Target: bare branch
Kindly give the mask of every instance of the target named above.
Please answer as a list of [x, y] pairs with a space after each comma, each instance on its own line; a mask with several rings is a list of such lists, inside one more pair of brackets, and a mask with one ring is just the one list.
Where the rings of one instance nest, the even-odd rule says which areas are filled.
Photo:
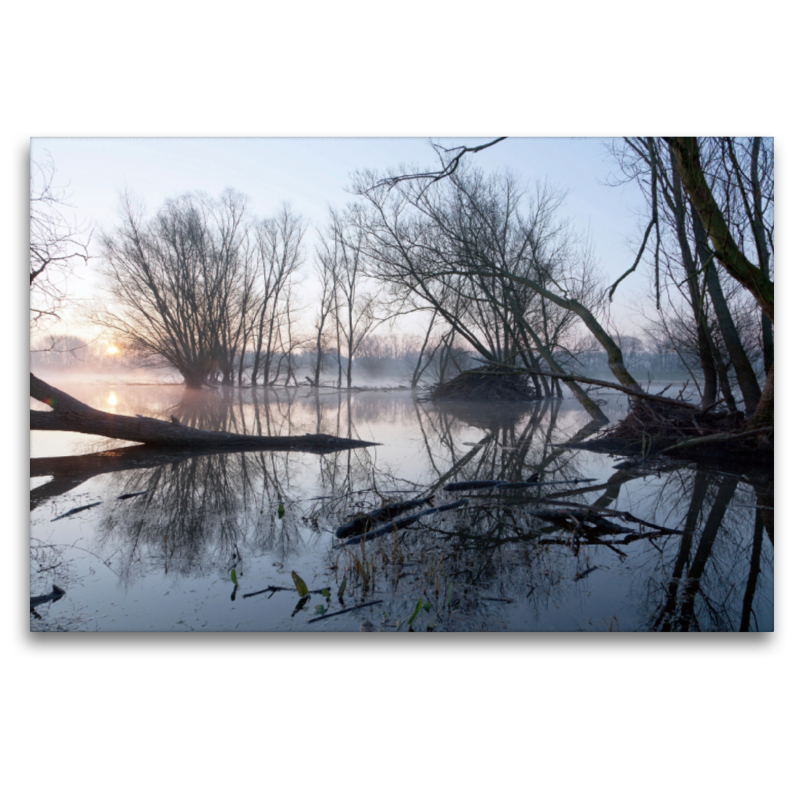
[[[461, 159], [466, 153], [476, 153], [493, 146], [509, 137], [499, 137], [489, 142], [475, 147], [460, 146], [452, 148], [444, 148], [439, 145], [434, 144], [443, 166], [440, 170], [423, 173], [418, 173], [387, 177], [374, 184], [370, 189], [387, 188], [391, 189], [399, 183], [407, 181], [429, 180], [432, 184], [452, 175], [457, 169]], [[446, 164], [444, 154], [455, 153]]]

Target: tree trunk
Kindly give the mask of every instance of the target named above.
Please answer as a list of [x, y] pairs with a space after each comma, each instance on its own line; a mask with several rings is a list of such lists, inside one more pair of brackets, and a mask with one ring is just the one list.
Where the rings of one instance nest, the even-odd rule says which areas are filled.
[[698, 213], [703, 226], [714, 247], [716, 258], [732, 276], [750, 291], [770, 321], [774, 322], [774, 284], [761, 270], [750, 262], [737, 246], [723, 215], [707, 183], [700, 161], [699, 146], [696, 137], [667, 137], [667, 142], [675, 154], [684, 187]]
[[208, 383], [209, 375], [206, 370], [199, 370], [191, 371], [187, 369], [181, 372], [186, 387], [190, 389], [199, 390]]
[[689, 291], [691, 304], [695, 321], [700, 362], [704, 377], [704, 385], [701, 406], [704, 410], [716, 402], [717, 388], [717, 372], [714, 361], [713, 344], [710, 334], [702, 296], [698, 282], [695, 259], [690, 248], [686, 231], [684, 201], [682, 196], [680, 179], [675, 156], [671, 151], [672, 181], [671, 189], [673, 195], [676, 230]]
[[735, 413], [737, 410], [736, 402], [732, 392], [727, 372], [727, 367], [720, 351], [712, 339], [712, 352], [719, 380], [720, 388], [728, 408], [731, 413]]
[[569, 375], [562, 372], [557, 373], [540, 370], [527, 370], [519, 370], [534, 375], [554, 378], [566, 382], [568, 386], [573, 382], [585, 383], [604, 387], [619, 391], [634, 397], [649, 401], [661, 403], [695, 411], [699, 413], [703, 409], [688, 402], [659, 395], [653, 395], [640, 390], [598, 379], [591, 379], [576, 375]]
[[752, 429], [774, 424], [774, 363], [770, 368], [764, 388], [758, 405], [748, 423], [748, 428]]
[[705, 232], [696, 210], [692, 206], [691, 210], [694, 234], [701, 264], [705, 265], [706, 284], [713, 304], [724, 342], [732, 363], [743, 398], [746, 412], [751, 415], [757, 406], [761, 392], [754, 371], [741, 343], [740, 338], [723, 293], [712, 255], [707, 246]]
[[169, 422], [143, 417], [131, 417], [98, 411], [40, 380], [30, 373], [30, 396], [50, 406], [52, 411], [30, 411], [30, 430], [70, 431], [103, 436], [162, 447], [179, 447], [227, 449], [289, 449], [323, 452], [359, 447], [371, 446], [375, 443], [318, 434], [302, 436], [254, 436], [216, 431], [204, 431], [174, 422]]
[[323, 356], [322, 345], [322, 337], [326, 314], [321, 317], [321, 320], [317, 330], [316, 345], [316, 358], [314, 370], [314, 386], [319, 388], [321, 379], [322, 361]]
[[[763, 219], [762, 197], [758, 172], [758, 160], [761, 141], [761, 137], [754, 137], [751, 158], [751, 182], [753, 193], [753, 210], [752, 227], [757, 247], [760, 268], [767, 279], [770, 279], [769, 256]], [[770, 371], [774, 358], [774, 348], [772, 324], [766, 314], [762, 311], [763, 348], [765, 371]]]
[[504, 273], [509, 279], [523, 285], [528, 286], [558, 306], [575, 314], [581, 319], [597, 341], [606, 352], [608, 359], [608, 366], [612, 373], [623, 386], [636, 390], [641, 391], [641, 387], [626, 369], [622, 353], [617, 345], [589, 309], [573, 298], [565, 298], [551, 292], [537, 282], [527, 277]]
[[[594, 420], [608, 422], [608, 419], [594, 400], [579, 386], [566, 375], [548, 347], [543, 343], [534, 329], [527, 320], [516, 302], [516, 298], [511, 296], [512, 311], [516, 316], [521, 327], [531, 338], [539, 354], [559, 377], [564, 380], [577, 399]], [[628, 373], [624, 366], [621, 353], [611, 339], [606, 334], [606, 339], [610, 342], [619, 358], [622, 372], [632, 382], [635, 389], [641, 391], [639, 386]], [[615, 376], [622, 384], [626, 382], [611, 364], [615, 357], [605, 344], [601, 342], [606, 349], [609, 357], [609, 363]], [[576, 301], [570, 301], [577, 305], [591, 317], [591, 313]], [[599, 323], [594, 322], [599, 328]], [[563, 374], [566, 378], [561, 378]]]

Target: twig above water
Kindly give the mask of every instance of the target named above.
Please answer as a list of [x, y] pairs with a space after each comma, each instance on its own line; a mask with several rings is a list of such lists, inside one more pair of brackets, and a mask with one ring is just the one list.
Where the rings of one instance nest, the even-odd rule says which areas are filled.
[[377, 601], [373, 601], [366, 603], [357, 605], [352, 607], [316, 617], [308, 620], [308, 624], [310, 624], [325, 619], [351, 612], [352, 611], [383, 603], [382, 599]]
[[[297, 592], [297, 587], [290, 587], [268, 586], [267, 588], [254, 592], [243, 594], [242, 597], [245, 598], [260, 595], [269, 592], [288, 591], [293, 592]], [[308, 594], [321, 594], [326, 591], [330, 592], [330, 587], [326, 587], [322, 589], [308, 590]]]

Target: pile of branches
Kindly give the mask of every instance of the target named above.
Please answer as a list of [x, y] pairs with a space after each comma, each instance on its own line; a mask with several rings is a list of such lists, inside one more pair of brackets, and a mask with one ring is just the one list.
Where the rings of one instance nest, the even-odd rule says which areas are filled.
[[439, 384], [432, 388], [426, 399], [437, 402], [454, 400], [463, 401], [500, 402], [529, 402], [539, 399], [540, 396], [531, 384], [528, 375], [515, 369], [496, 365], [467, 370], [451, 380]]
[[677, 456], [711, 455], [750, 458], [762, 456], [771, 458], [773, 443], [773, 427], [751, 428], [742, 413], [703, 411], [697, 407], [636, 399], [632, 404], [628, 416], [592, 441], [592, 449], [609, 450], [623, 454], [645, 454], [659, 452]]

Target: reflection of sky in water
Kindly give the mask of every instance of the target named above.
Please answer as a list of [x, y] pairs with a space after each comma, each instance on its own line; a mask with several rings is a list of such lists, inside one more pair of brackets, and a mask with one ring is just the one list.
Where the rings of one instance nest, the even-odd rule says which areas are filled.
[[[40, 477], [32, 478], [33, 501], [52, 491], [32, 512], [32, 594], [47, 594], [52, 580], [68, 590], [62, 601], [42, 608], [42, 624], [93, 630], [255, 630], [308, 629], [309, 609], [291, 615], [298, 597], [290, 591], [244, 599], [244, 594], [270, 586], [292, 587], [291, 571], [303, 576], [310, 588], [336, 587], [332, 564], [344, 571], [357, 547], [331, 553], [332, 532], [347, 516], [436, 487], [436, 504], [455, 499], [440, 488], [447, 481], [498, 478], [522, 480], [541, 465], [548, 481], [593, 477], [601, 487], [572, 498], [588, 504], [613, 490], [609, 506], [681, 531], [699, 475], [691, 468], [622, 480], [608, 456], [557, 447], [588, 422], [584, 411], [573, 401], [552, 405], [484, 409], [472, 407], [444, 409], [413, 403], [409, 393], [361, 393], [352, 395], [270, 392], [265, 406], [263, 390], [203, 392], [188, 397], [180, 386], [116, 387], [86, 385], [62, 387], [90, 405], [123, 413], [177, 419], [195, 427], [277, 435], [323, 432], [377, 442], [382, 446], [318, 456], [304, 453], [242, 453], [187, 458], [119, 472], [76, 475], [66, 491]], [[436, 621], [439, 629], [586, 630], [643, 629], [657, 616], [683, 547], [691, 554], [684, 571], [699, 563], [700, 543], [710, 541], [710, 555], [693, 612], [700, 627], [737, 628], [751, 560], [755, 493], [741, 481], [729, 486], [739, 507], [727, 509], [720, 530], [705, 530], [722, 479], [717, 473], [705, 486], [696, 530], [685, 536], [644, 538], [622, 546], [583, 546], [574, 551], [558, 529], [541, 534], [551, 545], [539, 546], [529, 538], [486, 553], [463, 546], [488, 526], [487, 515], [497, 514], [499, 534], [515, 538], [514, 528], [535, 506], [478, 508], [486, 499], [474, 499], [459, 518], [431, 517], [403, 540], [411, 565], [395, 585], [389, 568], [379, 569], [375, 594], [384, 604], [312, 625], [310, 629], [356, 630], [364, 617], [376, 622], [409, 616], [423, 589], [422, 574], [433, 569], [441, 546], [450, 562], [460, 606]], [[32, 432], [32, 458], [99, 453], [110, 448], [109, 440], [75, 434]], [[761, 630], [772, 627], [772, 544], [764, 534], [758, 589], [753, 600]], [[46, 545], [59, 552], [64, 564], [54, 571], [42, 566]], [[435, 539], [439, 528], [459, 531], [468, 538]], [[53, 522], [62, 513], [97, 502], [97, 506]], [[233, 601], [230, 569], [235, 566], [240, 586]], [[607, 408], [610, 418], [624, 413], [624, 401]], [[357, 602], [352, 576], [347, 605]], [[369, 545], [371, 554], [390, 543]], [[505, 596], [511, 603], [483, 599]]]

